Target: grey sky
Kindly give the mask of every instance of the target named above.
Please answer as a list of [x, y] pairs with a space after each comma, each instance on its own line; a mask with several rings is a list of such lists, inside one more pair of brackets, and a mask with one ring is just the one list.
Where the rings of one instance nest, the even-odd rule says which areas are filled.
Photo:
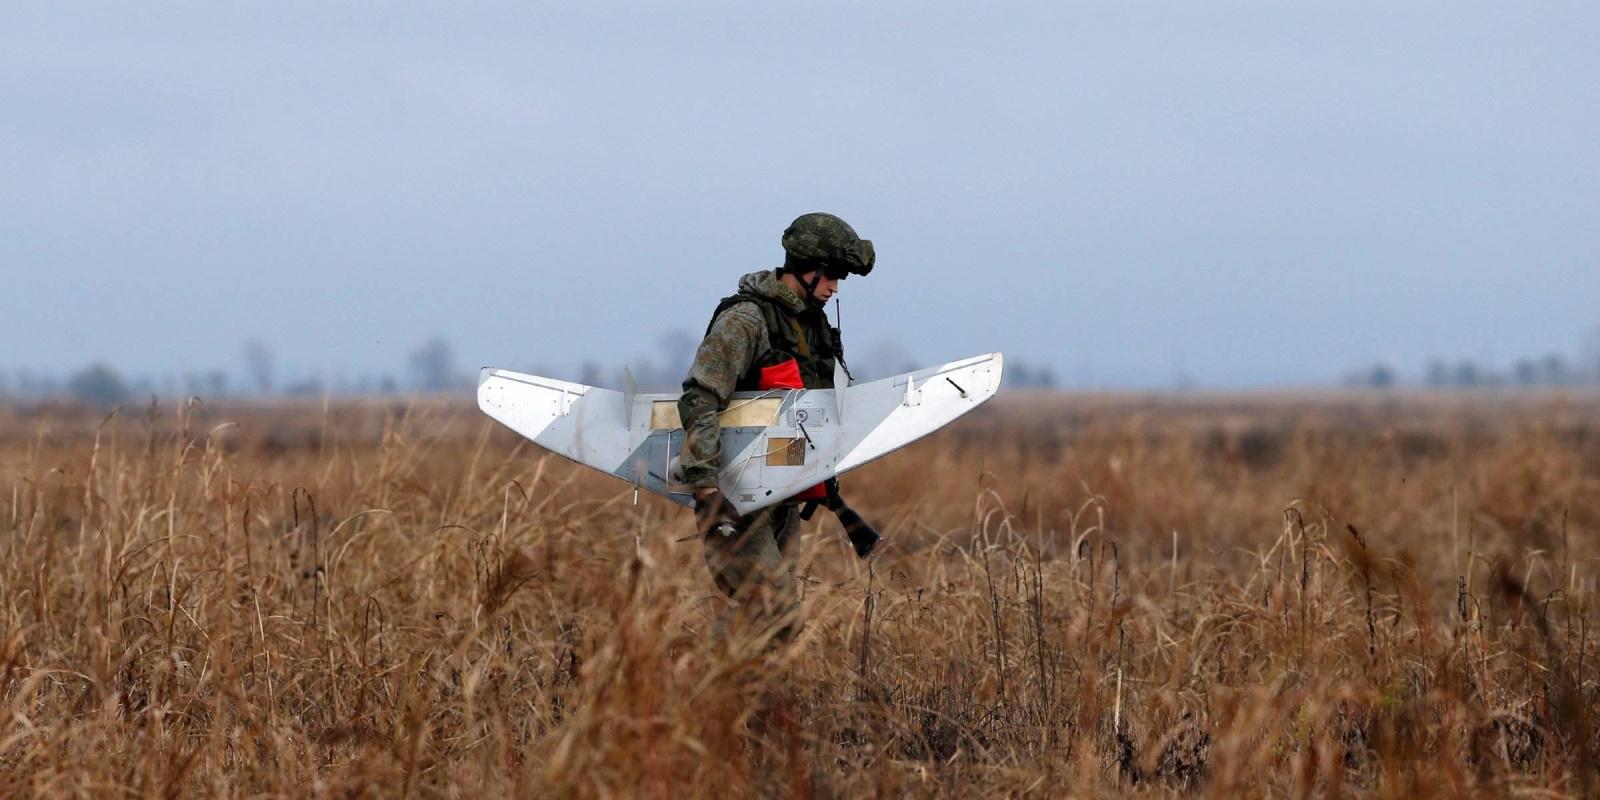
[[1592, 3], [1136, 3], [1065, 4], [437, 3], [5, 3], [0, 19], [0, 366], [65, 371], [101, 357], [137, 372], [238, 366], [244, 339], [262, 338], [288, 367], [367, 372], [398, 370], [406, 351], [434, 331], [449, 337], [467, 365], [622, 364], [668, 328], [696, 329], [741, 272], [777, 264], [779, 232], [799, 212], [829, 209], [878, 245], [879, 271], [843, 286], [847, 337], [858, 349], [895, 339], [923, 362], [996, 350], [1055, 367], [1068, 382], [1145, 386], [1169, 383], [1179, 362], [1201, 383], [1226, 386], [1324, 381], [1377, 358], [1414, 370], [1430, 355], [1500, 359], [1575, 349], [1581, 332], [1599, 322], [1600, 96], [1588, 85], [1600, 71], [1600, 7]]

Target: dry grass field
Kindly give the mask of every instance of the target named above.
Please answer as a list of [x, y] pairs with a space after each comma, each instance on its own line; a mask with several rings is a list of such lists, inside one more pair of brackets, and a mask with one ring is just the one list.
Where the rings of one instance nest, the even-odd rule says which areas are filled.
[[711, 632], [724, 606], [703, 565], [690, 514], [522, 444], [462, 403], [245, 409], [196, 404], [120, 410], [0, 408], [0, 796], [577, 797], [778, 796], [1600, 796], [1600, 647], [1594, 627], [1600, 548], [1600, 402], [1594, 398], [1308, 397], [1054, 397], [1010, 394], [932, 438], [846, 477], [846, 495], [887, 537], [872, 562], [857, 561], [832, 518], [818, 514], [799, 543], [807, 626], [793, 645], [768, 651]]

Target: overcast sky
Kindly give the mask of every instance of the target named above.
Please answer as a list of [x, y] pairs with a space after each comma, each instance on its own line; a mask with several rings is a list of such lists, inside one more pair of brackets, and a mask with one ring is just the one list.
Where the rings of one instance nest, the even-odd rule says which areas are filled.
[[287, 369], [398, 372], [406, 352], [433, 332], [452, 340], [465, 366], [616, 364], [651, 353], [661, 331], [696, 330], [742, 272], [778, 264], [780, 231], [802, 211], [837, 212], [878, 245], [878, 270], [843, 285], [846, 339], [860, 351], [897, 341], [920, 363], [994, 351], [1053, 367], [1069, 385], [1167, 386], [1181, 368], [1204, 386], [1330, 382], [1350, 367], [1383, 359], [1414, 373], [1432, 355], [1501, 361], [1553, 351], [1570, 354], [1600, 317], [1600, 46], [1600, 6], [1592, 2], [1266, 3], [551, 3], [207, 3], [0, 3], [0, 367], [65, 372], [101, 358], [138, 373], [238, 367], [245, 339], [266, 341]]

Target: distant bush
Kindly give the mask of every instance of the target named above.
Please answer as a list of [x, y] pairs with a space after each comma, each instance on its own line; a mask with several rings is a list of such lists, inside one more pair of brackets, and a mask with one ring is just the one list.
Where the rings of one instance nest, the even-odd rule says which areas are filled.
[[125, 401], [129, 395], [128, 386], [116, 371], [104, 363], [95, 363], [70, 377], [67, 384], [67, 388], [72, 397], [82, 401], [99, 405], [114, 405]]

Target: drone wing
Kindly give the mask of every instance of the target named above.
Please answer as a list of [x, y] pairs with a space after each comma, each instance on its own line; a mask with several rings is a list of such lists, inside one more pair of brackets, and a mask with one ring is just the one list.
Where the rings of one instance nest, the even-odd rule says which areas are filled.
[[845, 391], [847, 412], [838, 448], [840, 458], [834, 471], [841, 474], [888, 454], [945, 426], [993, 397], [1000, 387], [1003, 365], [1003, 354], [993, 353], [851, 387]]
[[526, 438], [557, 454], [595, 469], [612, 474], [630, 452], [623, 393], [575, 383], [499, 369], [485, 368], [480, 372], [478, 395], [480, 409], [489, 416]]

